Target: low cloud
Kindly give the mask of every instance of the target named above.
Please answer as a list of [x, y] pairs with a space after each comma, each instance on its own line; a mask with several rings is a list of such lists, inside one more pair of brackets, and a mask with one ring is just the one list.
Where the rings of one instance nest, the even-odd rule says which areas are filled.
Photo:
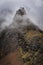
[[[0, 3], [0, 11], [2, 11], [4, 9], [8, 9], [12, 10], [13, 14], [12, 12], [12, 15], [8, 15], [10, 14], [6, 15], [5, 20], [6, 18], [5, 22], [3, 21], [4, 22], [3, 25], [1, 23], [2, 27], [7, 26], [13, 22], [11, 22], [13, 17], [14, 16], [16, 11], [18, 8], [23, 6], [24, 7], [25, 7], [28, 13], [28, 17], [36, 24], [42, 29], [43, 29], [43, 17], [42, 19], [43, 15], [43, 1], [41, 0], [1, 0]], [[3, 18], [3, 17], [2, 16], [2, 18]], [[39, 22], [40, 22], [40, 23], [39, 24]], [[4, 24], [5, 24], [5, 25], [4, 26]]]

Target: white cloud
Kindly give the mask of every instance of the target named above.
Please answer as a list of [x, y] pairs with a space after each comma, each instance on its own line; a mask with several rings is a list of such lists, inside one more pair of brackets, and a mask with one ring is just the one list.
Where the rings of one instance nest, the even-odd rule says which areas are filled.
[[43, 3], [42, 0], [36, 0], [35, 5], [38, 7], [42, 6]]

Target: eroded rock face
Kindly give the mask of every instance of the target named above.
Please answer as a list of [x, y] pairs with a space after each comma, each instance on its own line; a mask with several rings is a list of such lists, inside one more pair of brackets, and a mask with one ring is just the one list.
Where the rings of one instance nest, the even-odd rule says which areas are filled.
[[[21, 27], [20, 29], [18, 28], [13, 27], [13, 28], [10, 28], [9, 27], [7, 28], [0, 33], [0, 63], [1, 65], [43, 65], [43, 31], [40, 30], [37, 26], [34, 25], [33, 23], [28, 23], [29, 25], [26, 25], [26, 26]], [[24, 9], [24, 8], [20, 9], [18, 11], [21, 10], [20, 13], [18, 13], [18, 14], [20, 14], [20, 16], [23, 16], [24, 15], [22, 11], [22, 15], [20, 13], [21, 13], [22, 9]], [[17, 15], [17, 12], [16, 12]], [[27, 20], [26, 20], [27, 23]], [[30, 21], [29, 21], [30, 22]]]

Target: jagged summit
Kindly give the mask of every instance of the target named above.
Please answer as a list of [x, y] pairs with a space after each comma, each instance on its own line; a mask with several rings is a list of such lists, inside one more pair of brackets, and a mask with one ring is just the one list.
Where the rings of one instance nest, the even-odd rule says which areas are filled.
[[26, 14], [26, 12], [24, 7], [20, 7], [16, 12], [16, 14], [21, 15], [22, 16]]

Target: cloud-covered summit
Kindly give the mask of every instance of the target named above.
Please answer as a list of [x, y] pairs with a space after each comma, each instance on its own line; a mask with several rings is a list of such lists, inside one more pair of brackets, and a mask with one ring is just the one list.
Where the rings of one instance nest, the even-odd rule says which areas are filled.
[[[43, 30], [43, 1], [42, 0], [0, 0], [0, 11], [2, 11], [5, 8], [5, 9], [11, 9], [13, 11], [14, 14], [19, 7], [25, 7], [28, 12], [28, 15], [30, 19], [36, 24]], [[8, 21], [7, 22], [5, 22], [6, 24], [5, 25], [3, 24], [5, 28], [5, 25], [11, 24], [11, 22], [8, 22]], [[8, 18], [9, 18], [9, 15], [8, 15]], [[11, 20], [12, 18], [10, 18]], [[7, 19], [6, 17], [5, 17]], [[7, 23], [9, 23], [7, 24]], [[9, 21], [10, 21], [10, 20]]]

